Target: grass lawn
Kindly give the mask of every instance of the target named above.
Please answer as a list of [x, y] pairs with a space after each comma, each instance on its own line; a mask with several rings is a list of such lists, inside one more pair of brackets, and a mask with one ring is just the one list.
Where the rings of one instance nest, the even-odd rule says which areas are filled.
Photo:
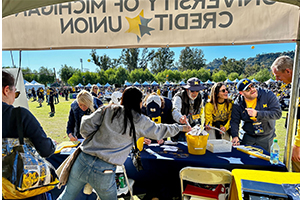
[[[68, 102], [64, 98], [60, 97], [59, 99], [59, 103], [55, 105], [55, 112], [56, 112], [54, 116], [50, 116], [48, 113], [50, 112], [50, 106], [44, 101], [41, 108], [37, 101], [32, 102], [32, 99], [28, 101], [30, 111], [33, 113], [40, 123], [49, 137], [50, 137], [59, 143], [65, 141], [69, 140], [66, 133], [66, 129], [68, 118], [70, 108], [70, 104], [75, 100], [70, 98]], [[284, 126], [285, 124], [285, 120], [287, 111], [283, 111], [281, 119], [277, 120], [276, 125], [276, 133], [280, 148], [280, 160], [283, 161], [283, 157], [285, 148], [285, 144], [286, 130]]]

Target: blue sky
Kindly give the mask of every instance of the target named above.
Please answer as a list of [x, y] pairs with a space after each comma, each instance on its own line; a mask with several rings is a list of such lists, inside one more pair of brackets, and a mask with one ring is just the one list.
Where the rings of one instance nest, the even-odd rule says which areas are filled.
[[[92, 57], [90, 55], [91, 51], [89, 48], [85, 50], [49, 50], [27, 51], [22, 51], [21, 64], [22, 68], [28, 67], [33, 70], [38, 70], [42, 66], [53, 69], [54, 67], [57, 73], [60, 70], [61, 66], [65, 64], [74, 68], [81, 68], [81, 64], [80, 59], [84, 60], [83, 61], [83, 68], [88, 69], [92, 72], [96, 71], [97, 66], [91, 62], [86, 61]], [[199, 47], [191, 47], [194, 48], [202, 49], [204, 56], [208, 63], [212, 61], [216, 58], [222, 58], [225, 56], [228, 58], [233, 58], [238, 60], [242, 58], [246, 59], [250, 57], [254, 57], [258, 54], [269, 53], [273, 53], [287, 51], [291, 51], [295, 50], [296, 43], [284, 43], [282, 44], [275, 44], [253, 45], [243, 45], [221, 46]], [[121, 49], [98, 49], [96, 51], [99, 56], [105, 54], [112, 58], [118, 58], [121, 54]], [[2, 51], [2, 66], [12, 66], [12, 61], [10, 51]], [[174, 48], [169, 48], [175, 52], [175, 60], [177, 61], [179, 57], [181, 51], [184, 47], [178, 47]], [[19, 51], [13, 51], [13, 56], [15, 65], [19, 66]]]

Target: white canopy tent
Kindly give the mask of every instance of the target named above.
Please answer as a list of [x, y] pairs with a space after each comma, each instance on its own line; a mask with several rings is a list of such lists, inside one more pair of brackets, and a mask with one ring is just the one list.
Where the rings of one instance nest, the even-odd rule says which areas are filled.
[[26, 83], [25, 84], [25, 88], [28, 93], [28, 90], [34, 88], [36, 92], [38, 89], [38, 88], [42, 87], [45, 91], [45, 85], [41, 84], [37, 82], [33, 84], [28, 82]]
[[[276, 2], [265, 0], [231, 1], [157, 1], [141, 0], [116, 2], [108, 0], [98, 0], [90, 1], [86, 0], [70, 2], [66, 0], [49, 0], [45, 1], [37, 0], [2, 0], [2, 9], [3, 17], [2, 24], [3, 50], [27, 50], [60, 49], [122, 48], [155, 47], [195, 46], [257, 44], [292, 42], [297, 42], [291, 96], [291, 103], [289, 109], [288, 131], [286, 144], [285, 162], [289, 170], [291, 157], [291, 145], [296, 126], [296, 102], [298, 95], [300, 66], [299, 61], [299, 12], [300, 0], [280, 0]], [[64, 1], [69, 3], [53, 5], [51, 4]]]
[[19, 74], [18, 72], [19, 68], [6, 68], [1, 70], [6, 71], [13, 75], [15, 79], [15, 85], [18, 91], [20, 91], [20, 95], [19, 96], [12, 105], [16, 107], [19, 106], [29, 109], [28, 103], [27, 101], [27, 97], [26, 95], [24, 81], [22, 72], [21, 70]]

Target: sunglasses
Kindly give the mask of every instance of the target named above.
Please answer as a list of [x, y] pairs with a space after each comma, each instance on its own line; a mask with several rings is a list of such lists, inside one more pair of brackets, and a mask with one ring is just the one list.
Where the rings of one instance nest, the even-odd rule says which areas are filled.
[[191, 90], [189, 91], [193, 93], [194, 92], [198, 92], [200, 91]]
[[229, 90], [227, 88], [225, 89], [220, 90], [220, 92], [224, 93]]
[[253, 88], [255, 87], [251, 84], [251, 85], [248, 86], [246, 90], [243, 91], [249, 92], [252, 88]]
[[15, 94], [15, 98], [18, 98], [20, 94], [20, 91], [16, 91]]

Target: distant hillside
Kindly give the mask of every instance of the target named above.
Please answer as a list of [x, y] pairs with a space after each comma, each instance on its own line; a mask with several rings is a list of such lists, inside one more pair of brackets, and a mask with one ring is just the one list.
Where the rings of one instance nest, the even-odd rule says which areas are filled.
[[[246, 66], [249, 65], [251, 66], [255, 64], [262, 65], [269, 67], [270, 67], [276, 58], [283, 55], [286, 55], [294, 59], [294, 51], [290, 51], [286, 52], [269, 53], [265, 54], [257, 54], [256, 57], [251, 57], [246, 60], [245, 59]], [[222, 58], [216, 58], [211, 62], [207, 64], [207, 68], [212, 70], [219, 67], [222, 63]], [[226, 59], [231, 59], [229, 58], [228, 58]]]

